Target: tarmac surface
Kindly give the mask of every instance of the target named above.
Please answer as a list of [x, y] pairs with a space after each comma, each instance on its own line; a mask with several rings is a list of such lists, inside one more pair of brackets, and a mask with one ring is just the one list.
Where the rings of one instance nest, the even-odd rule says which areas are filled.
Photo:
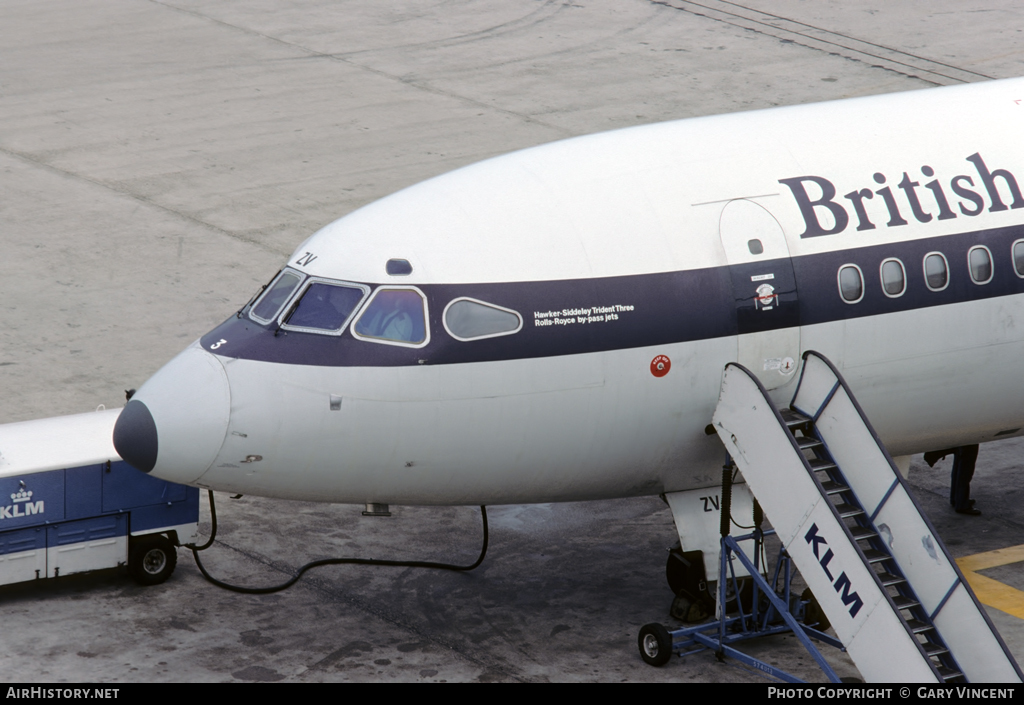
[[[127, 387], [137, 387], [183, 347], [236, 311], [310, 233], [338, 217], [400, 188], [480, 159], [566, 137], [656, 121], [1016, 76], [1024, 72], [1024, 5], [940, 0], [922, 6], [875, 2], [576, 0], [414, 0], [397, 6], [366, 0], [203, 2], [196, 0], [9, 0], [0, 5], [0, 376], [0, 423], [121, 406]], [[268, 596], [239, 595], [206, 584], [186, 550], [166, 584], [140, 589], [120, 570], [0, 589], [5, 618], [0, 680], [33, 682], [274, 681], [628, 681], [765, 682], [761, 674], [703, 653], [654, 670], [639, 659], [635, 635], [645, 622], [666, 622], [671, 595], [663, 577], [666, 549], [675, 540], [671, 514], [657, 497], [606, 502], [490, 508], [491, 541], [484, 565], [470, 573], [348, 566], [319, 569], [288, 591]], [[221, 533], [204, 560], [216, 576], [252, 586], [276, 583], [309, 559], [340, 556], [473, 562], [479, 549], [478, 509], [392, 507], [392, 518], [362, 518], [360, 508], [218, 496]], [[948, 507], [948, 463], [932, 470], [915, 458], [909, 481], [953, 555], [964, 557], [1024, 544], [1024, 440], [983, 445], [973, 489], [982, 517], [956, 516]], [[761, 640], [749, 651], [810, 681], [824, 678], [792, 636]], [[1024, 615], [988, 610], [1016, 658], [1024, 658]], [[1016, 590], [1024, 590], [1024, 564], [1016, 562], [978, 571]], [[846, 656], [832, 652], [841, 676], [857, 675]]]

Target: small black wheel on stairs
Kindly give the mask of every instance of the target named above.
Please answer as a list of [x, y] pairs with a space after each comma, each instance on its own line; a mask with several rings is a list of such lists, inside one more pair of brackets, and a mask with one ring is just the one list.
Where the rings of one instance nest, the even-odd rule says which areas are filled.
[[659, 667], [665, 665], [672, 656], [672, 636], [665, 627], [657, 622], [643, 626], [639, 633], [638, 642], [639, 651], [643, 660], [650, 665]]

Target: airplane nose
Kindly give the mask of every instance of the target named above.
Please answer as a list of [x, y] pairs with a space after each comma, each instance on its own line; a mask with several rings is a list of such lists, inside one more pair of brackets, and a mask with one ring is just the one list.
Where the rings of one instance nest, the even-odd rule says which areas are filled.
[[147, 406], [140, 401], [132, 399], [124, 408], [116, 421], [113, 433], [113, 443], [120, 457], [133, 467], [148, 474], [153, 468], [156, 461], [158, 449], [158, 436], [154, 420]]
[[182, 483], [193, 483], [206, 472], [217, 456], [226, 435], [230, 411], [230, 392], [226, 372], [218, 359], [195, 344], [184, 351], [162, 368], [138, 390], [119, 415], [113, 431], [113, 444], [120, 456], [131, 466], [166, 480]]

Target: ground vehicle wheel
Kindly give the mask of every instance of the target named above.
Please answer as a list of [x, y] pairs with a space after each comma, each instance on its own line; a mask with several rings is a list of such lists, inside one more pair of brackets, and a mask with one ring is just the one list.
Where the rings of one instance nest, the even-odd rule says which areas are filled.
[[176, 566], [176, 549], [172, 542], [165, 536], [157, 534], [131, 538], [130, 543], [128, 568], [131, 575], [136, 582], [146, 586], [160, 584], [169, 578]]
[[641, 657], [648, 664], [660, 667], [668, 662], [672, 654], [672, 636], [665, 627], [658, 623], [652, 623], [644, 626], [640, 631], [638, 638], [638, 645]]

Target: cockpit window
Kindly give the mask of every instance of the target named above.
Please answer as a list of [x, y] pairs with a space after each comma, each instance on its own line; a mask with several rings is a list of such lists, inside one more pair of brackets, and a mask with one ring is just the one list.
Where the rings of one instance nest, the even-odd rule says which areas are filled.
[[415, 288], [389, 288], [381, 287], [375, 293], [353, 325], [352, 332], [358, 338], [367, 339], [377, 342], [418, 347], [425, 345], [428, 341], [428, 332], [426, 324], [427, 312], [426, 298]]
[[250, 317], [263, 324], [269, 324], [277, 317], [284, 305], [301, 282], [302, 275], [292, 270], [284, 269], [270, 285], [250, 310]]
[[522, 326], [522, 318], [517, 312], [480, 301], [466, 298], [454, 300], [446, 307], [443, 318], [446, 329], [456, 339], [465, 341], [511, 334], [520, 330]]
[[282, 322], [283, 329], [339, 335], [368, 291], [368, 287], [354, 284], [345, 284], [313, 279], [307, 286], [296, 303]]

